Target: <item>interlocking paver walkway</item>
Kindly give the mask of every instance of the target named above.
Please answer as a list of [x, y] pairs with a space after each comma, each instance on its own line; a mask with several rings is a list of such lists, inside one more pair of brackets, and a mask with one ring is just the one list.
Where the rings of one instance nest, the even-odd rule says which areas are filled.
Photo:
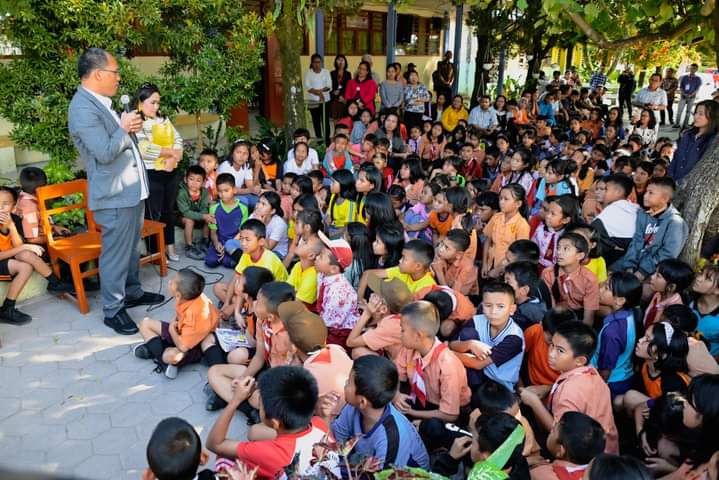
[[[160, 420], [169, 416], [181, 416], [194, 426], [204, 441], [218, 413], [205, 412], [202, 388], [206, 380], [206, 367], [200, 364], [182, 368], [177, 379], [173, 381], [153, 372], [154, 363], [134, 358], [132, 347], [142, 340], [140, 336], [119, 336], [103, 325], [99, 292], [90, 293], [91, 312], [83, 317], [72, 302], [46, 296], [21, 305], [19, 309], [33, 316], [33, 322], [25, 326], [15, 327], [0, 324], [0, 338], [3, 344], [0, 350], [0, 467], [21, 470], [38, 470], [90, 479], [138, 479], [146, 465], [145, 448], [151, 432]], [[174, 272], [161, 281], [156, 269], [144, 266], [141, 271], [143, 286], [148, 291], [162, 291], [166, 296], [168, 282]], [[129, 311], [136, 322], [145, 316], [170, 321], [174, 313], [174, 301], [148, 314], [142, 306]], [[240, 413], [231, 428], [231, 435], [241, 440], [247, 435], [244, 417]], [[179, 266], [193, 264], [205, 269], [200, 262], [182, 260]], [[220, 269], [227, 280], [233, 272]], [[212, 297], [209, 285], [204, 292]]]

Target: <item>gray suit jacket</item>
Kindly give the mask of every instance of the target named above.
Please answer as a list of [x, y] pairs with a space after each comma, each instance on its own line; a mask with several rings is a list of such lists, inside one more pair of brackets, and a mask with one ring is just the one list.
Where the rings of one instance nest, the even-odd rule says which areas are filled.
[[141, 181], [140, 174], [144, 176], [145, 185], [148, 185], [146, 172], [142, 160], [138, 163], [133, 151], [133, 140], [119, 125], [108, 109], [83, 87], [78, 88], [69, 106], [68, 117], [69, 132], [84, 164], [87, 173], [89, 196], [88, 200], [90, 211], [111, 208], [125, 208], [135, 206], [141, 201]]

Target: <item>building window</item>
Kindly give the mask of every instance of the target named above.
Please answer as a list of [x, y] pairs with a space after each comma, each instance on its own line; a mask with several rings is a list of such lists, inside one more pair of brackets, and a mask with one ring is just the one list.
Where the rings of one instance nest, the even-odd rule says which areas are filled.
[[340, 53], [346, 55], [361, 55], [368, 53], [375, 55], [383, 55], [385, 51], [385, 24], [386, 14], [381, 12], [358, 11], [352, 14], [341, 14], [326, 17], [324, 22], [325, 34], [325, 55], [336, 55]]
[[440, 54], [440, 42], [442, 30], [442, 18], [436, 17], [428, 18], [409, 15], [398, 15], [397, 28], [397, 38], [395, 54], [400, 55], [435, 56]]

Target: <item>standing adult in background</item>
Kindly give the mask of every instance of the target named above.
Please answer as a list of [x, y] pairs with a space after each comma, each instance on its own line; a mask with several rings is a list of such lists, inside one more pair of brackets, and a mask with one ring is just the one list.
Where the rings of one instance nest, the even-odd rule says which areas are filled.
[[380, 112], [391, 108], [399, 109], [403, 103], [403, 93], [404, 89], [402, 83], [399, 81], [397, 69], [395, 64], [390, 64], [386, 69], [386, 79], [381, 83], [379, 88], [380, 98]]
[[437, 97], [442, 93], [446, 99], [452, 98], [452, 88], [455, 76], [455, 68], [452, 62], [452, 51], [448, 50], [444, 55], [443, 60], [439, 61], [437, 65], [437, 69], [432, 76], [435, 90]]
[[618, 96], [619, 107], [620, 113], [620, 117], [623, 116], [624, 108], [626, 106], [629, 117], [631, 121], [632, 113], [632, 107], [631, 100], [633, 93], [636, 88], [636, 83], [631, 66], [627, 66], [618, 78], [619, 87]]
[[95, 221], [101, 228], [101, 254], [99, 262], [99, 272], [103, 305], [104, 323], [119, 334], [132, 335], [139, 330], [125, 309], [136, 306], [156, 304], [165, 300], [162, 295], [142, 291], [139, 277], [139, 243], [144, 217], [145, 200], [149, 197], [149, 184], [144, 164], [134, 136], [142, 129], [142, 119], [137, 112], [125, 112], [119, 115], [113, 110], [111, 97], [116, 94], [120, 82], [119, 65], [113, 56], [98, 48], [89, 48], [78, 59], [78, 73], [81, 82], [69, 106], [68, 115], [69, 132], [84, 164], [88, 180], [88, 207], [93, 212]]
[[707, 149], [712, 143], [719, 129], [719, 103], [713, 100], [705, 100], [698, 103], [694, 112], [694, 119], [692, 128], [685, 131], [679, 138], [676, 151], [668, 169], [668, 175], [678, 182], [688, 175], [701, 158]]
[[[702, 83], [701, 78], [696, 75], [698, 68], [698, 64], [692, 64], [687, 75], [682, 76], [679, 82], [680, 100], [674, 125], [673, 128], [688, 127], [690, 117], [692, 114], [692, 107]], [[686, 106], [686, 114], [682, 123], [682, 116]]]
[[330, 95], [331, 101], [331, 117], [333, 120], [337, 120], [343, 117], [346, 110], [345, 104], [340, 100], [344, 93], [346, 88], [347, 82], [351, 79], [351, 75], [348, 70], [347, 58], [341, 54], [335, 57], [334, 64], [334, 70], [330, 74], [332, 85], [332, 90]]
[[660, 114], [661, 120], [660, 125], [665, 125], [665, 113], [668, 114], [668, 123], [673, 125], [674, 121], [673, 108], [675, 98], [675, 94], [678, 87], [678, 79], [676, 78], [674, 69], [670, 67], [666, 69], [666, 74], [662, 81], [661, 88], [667, 93], [667, 108], [666, 112], [661, 110]]
[[380, 82], [380, 78], [378, 74], [374, 71], [373, 66], [373, 58], [371, 54], [367, 53], [362, 56], [361, 59], [362, 62], [366, 62], [368, 64], [371, 77], [375, 82], [378, 86]]
[[[170, 120], [159, 112], [160, 104], [160, 93], [158, 87], [152, 84], [144, 84], [137, 90], [131, 104], [140, 114], [143, 120], [143, 128], [136, 134], [140, 153], [144, 162], [149, 182], [149, 194], [145, 214], [146, 218], [165, 223], [164, 233], [167, 257], [171, 261], [180, 261], [175, 248], [175, 212], [179, 181], [176, 168], [182, 157], [182, 139]], [[148, 247], [153, 251], [157, 248], [152, 241]]]
[[349, 80], [343, 96], [345, 102], [353, 100], [357, 101], [361, 108], [366, 108], [374, 117], [375, 113], [375, 104], [374, 102], [378, 89], [377, 83], [373, 79], [370, 63], [363, 61], [359, 65], [355, 77]]
[[307, 102], [311, 115], [316, 138], [323, 139], [326, 146], [330, 143], [329, 119], [331, 114], [330, 109], [330, 94], [333, 84], [330, 74], [326, 69], [322, 67], [322, 59], [320, 55], [316, 53], [312, 55], [310, 68], [305, 75], [304, 80], [305, 99]]
[[607, 77], [605, 73], [605, 66], [602, 64], [596, 72], [594, 72], [590, 79], [590, 88], [593, 92], [598, 86], [604, 87], [607, 81]]
[[648, 86], [641, 89], [637, 94], [633, 102], [633, 105], [638, 107], [647, 109], [653, 112], [655, 118], [657, 123], [660, 121], [659, 112], [666, 109], [667, 103], [667, 98], [666, 93], [661, 87], [661, 83], [662, 79], [660, 74], [655, 73], [650, 77], [650, 81]]
[[404, 122], [408, 132], [412, 127], [417, 126], [421, 128], [425, 109], [425, 104], [431, 100], [431, 96], [425, 86], [419, 82], [419, 77], [417, 71], [409, 71], [408, 84], [404, 89]]

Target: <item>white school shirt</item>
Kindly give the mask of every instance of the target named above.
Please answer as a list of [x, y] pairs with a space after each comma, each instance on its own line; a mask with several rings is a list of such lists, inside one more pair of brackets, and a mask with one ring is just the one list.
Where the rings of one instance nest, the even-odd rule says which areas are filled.
[[[332, 83], [330, 75], [327, 69], [322, 68], [319, 73], [315, 73], [310, 67], [305, 75], [303, 85], [305, 90], [304, 95], [306, 101], [327, 103], [330, 99], [330, 92], [332, 87]], [[330, 90], [322, 92], [321, 98], [317, 95], [308, 92], [309, 89], [317, 89], [321, 90], [327, 88]]]
[[220, 165], [217, 171], [218, 175], [220, 174], [227, 173], [231, 174], [235, 179], [235, 188], [245, 188], [245, 180], [253, 180], [253, 172], [247, 163], [242, 166], [239, 170], [236, 170], [233, 165], [230, 161], [223, 161]]
[[[140, 200], [146, 200], [149, 196], [149, 188], [147, 184], [146, 175], [143, 171], [144, 167], [144, 162], [136, 144], [132, 140], [132, 149], [135, 159], [140, 179], [141, 195]], [[112, 108], [112, 100], [108, 97], [98, 94], [87, 88], [82, 87], [99, 101], [102, 105], [106, 107], [118, 124], [118, 126], [121, 126], [119, 114]]]

